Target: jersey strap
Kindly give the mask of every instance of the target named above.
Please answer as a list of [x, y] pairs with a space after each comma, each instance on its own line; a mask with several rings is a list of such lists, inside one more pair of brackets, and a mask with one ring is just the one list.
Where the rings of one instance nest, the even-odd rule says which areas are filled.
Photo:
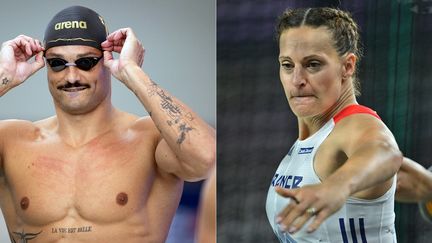
[[350, 105], [341, 110], [339, 113], [335, 115], [333, 119], [335, 123], [335, 124], [344, 118], [353, 114], [358, 114], [360, 113], [365, 114], [369, 114], [381, 120], [381, 119], [377, 113], [373, 110], [365, 106], [360, 105], [356, 104], [352, 104], [354, 105]]

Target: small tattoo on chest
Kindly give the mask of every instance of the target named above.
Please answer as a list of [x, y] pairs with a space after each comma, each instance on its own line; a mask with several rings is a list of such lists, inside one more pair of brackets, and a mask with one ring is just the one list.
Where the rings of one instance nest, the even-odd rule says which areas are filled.
[[10, 82], [9, 81], [6, 77], [2, 79], [2, 85], [6, 85]]
[[22, 232], [11, 232], [14, 234], [18, 237], [18, 242], [17, 240], [16, 242], [14, 237], [11, 237], [13, 243], [27, 243], [28, 241], [33, 239], [37, 237], [43, 231], [41, 231], [37, 233], [27, 233], [22, 230]]

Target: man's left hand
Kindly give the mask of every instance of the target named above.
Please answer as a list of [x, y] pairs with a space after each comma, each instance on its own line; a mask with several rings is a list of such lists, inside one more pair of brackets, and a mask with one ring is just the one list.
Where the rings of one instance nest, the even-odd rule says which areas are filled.
[[[145, 50], [140, 41], [136, 37], [134, 33], [131, 28], [122, 28], [108, 35], [107, 40], [102, 43], [101, 45], [104, 52], [104, 65], [109, 68], [114, 77], [115, 77], [124, 83], [127, 79], [126, 75], [124, 71], [125, 67], [131, 66], [135, 66], [140, 67], [143, 63]], [[114, 59], [112, 52], [120, 53], [118, 59]]]

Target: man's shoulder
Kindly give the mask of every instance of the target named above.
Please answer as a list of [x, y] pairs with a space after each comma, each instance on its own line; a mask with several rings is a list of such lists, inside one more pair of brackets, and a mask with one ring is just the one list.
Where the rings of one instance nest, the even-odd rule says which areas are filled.
[[34, 121], [18, 119], [14, 119], [0, 120], [0, 133], [5, 133], [10, 132], [19, 133], [17, 134], [28, 132], [33, 132], [38, 131], [42, 129], [46, 129], [53, 126], [56, 122], [56, 117], [54, 116], [52, 117], [47, 118], [40, 120]]
[[136, 115], [128, 113], [122, 112], [117, 118], [118, 120], [114, 129], [117, 133], [124, 134], [128, 134], [132, 136], [129, 138], [134, 138], [136, 142], [141, 143], [147, 144], [150, 142], [156, 144], [160, 139], [160, 134], [153, 121], [150, 116], [146, 116], [140, 117]]
[[0, 132], [4, 132], [12, 130], [17, 130], [17, 129], [21, 130], [23, 129], [25, 130], [35, 128], [36, 126], [34, 122], [26, 120], [14, 119], [9, 119], [5, 120], [1, 120], [0, 123]]
[[0, 120], [0, 136], [2, 139], [2, 144], [8, 143], [14, 141], [21, 140], [30, 140], [37, 139], [40, 135], [41, 128], [34, 122], [26, 120], [12, 119], [6, 120]]
[[118, 123], [117, 121], [117, 128], [120, 130], [127, 130], [133, 132], [137, 134], [141, 134], [145, 133], [147, 135], [144, 137], [148, 137], [149, 133], [157, 137], [159, 133], [157, 128], [152, 119], [150, 116], [143, 116], [141, 117], [134, 114], [129, 113], [121, 111], [117, 114]]
[[130, 129], [138, 131], [151, 131], [155, 129], [156, 129], [155, 125], [153, 121], [150, 116], [144, 116], [140, 117], [136, 115], [128, 113], [125, 113], [123, 119]]

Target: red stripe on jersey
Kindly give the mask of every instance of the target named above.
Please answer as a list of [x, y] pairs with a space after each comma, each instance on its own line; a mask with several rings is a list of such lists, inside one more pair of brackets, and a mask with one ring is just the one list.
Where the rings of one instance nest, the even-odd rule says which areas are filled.
[[365, 106], [355, 104], [347, 106], [343, 109], [337, 114], [333, 117], [335, 124], [344, 118], [350, 115], [355, 114], [363, 113], [364, 114], [369, 114], [381, 120], [381, 119], [377, 113], [373, 110]]

